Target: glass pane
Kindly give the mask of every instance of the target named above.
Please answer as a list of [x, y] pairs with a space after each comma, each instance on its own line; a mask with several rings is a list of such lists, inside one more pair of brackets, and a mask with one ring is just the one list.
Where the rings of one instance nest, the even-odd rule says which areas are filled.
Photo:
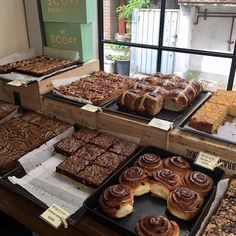
[[154, 45], [158, 45], [159, 35], [160, 9], [157, 9], [159, 5], [153, 4], [153, 0], [114, 0], [112, 1], [108, 0], [104, 0], [104, 39], [109, 40], [117, 40], [115, 41], [138, 43]]
[[[126, 74], [132, 76], [138, 76], [151, 74], [156, 72], [157, 62], [157, 57], [158, 53], [157, 50], [147, 49], [143, 48], [131, 47], [116, 45], [110, 44], [106, 44], [104, 48], [104, 68], [105, 72]], [[125, 70], [128, 66], [127, 72], [119, 72], [119, 68], [120, 64]]]
[[[233, 52], [233, 46], [236, 36], [236, 24], [235, 20], [236, 14], [236, 5], [217, 5], [212, 3], [212, 4], [195, 5], [200, 0], [167, 0], [166, 5], [165, 25], [164, 32], [164, 46], [174, 46], [178, 47], [195, 49], [231, 53]], [[215, 1], [216, 3], [220, 1]]]
[[196, 55], [181, 53], [170, 52], [164, 51], [162, 57], [161, 73], [168, 74], [175, 73], [181, 76], [187, 76], [191, 79], [198, 78], [204, 81], [204, 83], [209, 90], [214, 90], [220, 88], [227, 89], [228, 78], [230, 71], [231, 62], [232, 60], [230, 59], [215, 57]]

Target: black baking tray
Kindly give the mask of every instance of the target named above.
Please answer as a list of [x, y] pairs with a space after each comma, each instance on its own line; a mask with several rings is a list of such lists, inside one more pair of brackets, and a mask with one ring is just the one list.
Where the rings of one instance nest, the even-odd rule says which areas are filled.
[[156, 118], [171, 122], [172, 122], [174, 126], [178, 126], [179, 123], [190, 113], [191, 113], [197, 109], [204, 101], [210, 97], [212, 93], [211, 93], [207, 91], [202, 91], [200, 95], [191, 102], [184, 110], [180, 112], [170, 111], [163, 109], [155, 116], [149, 116], [142, 113], [135, 112], [125, 108], [122, 108], [118, 106], [116, 100], [114, 100], [109, 103], [108, 103], [101, 108], [106, 111], [110, 111], [118, 114], [122, 114], [128, 116], [141, 119], [149, 122], [154, 118]]
[[215, 133], [211, 134], [201, 131], [195, 129], [189, 126], [189, 123], [190, 117], [195, 113], [193, 112], [187, 116], [179, 125], [178, 128], [185, 131], [203, 136], [209, 138], [217, 140], [222, 141], [233, 144], [236, 144], [236, 117], [231, 117], [227, 116], [225, 120], [224, 122], [223, 120], [223, 125], [220, 125]]
[[200, 171], [212, 177], [214, 182], [214, 187], [205, 199], [203, 207], [196, 218], [190, 221], [185, 221], [178, 219], [170, 214], [166, 209], [166, 201], [158, 198], [152, 197], [148, 194], [139, 197], [135, 197], [134, 204], [134, 212], [130, 215], [124, 218], [120, 219], [113, 219], [108, 217], [100, 210], [99, 205], [99, 196], [107, 187], [118, 183], [119, 176], [123, 171], [134, 164], [138, 157], [146, 153], [154, 153], [159, 155], [163, 158], [177, 155], [154, 147], [147, 147], [142, 150], [129, 161], [126, 166], [121, 169], [111, 178], [103, 185], [93, 194], [84, 201], [84, 206], [87, 210], [89, 214], [93, 215], [98, 220], [104, 224], [109, 227], [113, 227], [123, 235], [138, 235], [135, 231], [135, 226], [138, 221], [139, 217], [143, 215], [154, 215], [158, 214], [163, 215], [169, 219], [175, 221], [179, 224], [181, 231], [181, 236], [195, 236], [200, 227], [201, 223], [203, 219], [206, 215], [211, 204], [214, 199], [217, 184], [224, 175], [224, 171], [218, 167], [213, 171], [204, 168], [193, 164], [193, 160], [185, 158], [191, 165], [194, 170]]
[[[11, 183], [11, 181], [9, 181], [8, 177], [13, 176], [20, 178], [25, 177], [26, 173], [24, 169], [20, 163], [18, 162], [17, 166], [15, 168], [0, 176], [0, 185], [17, 194], [32, 202], [42, 209], [43, 210], [49, 209], [48, 208], [48, 206], [30, 193], [22, 187], [20, 185]], [[67, 219], [67, 221], [70, 225], [74, 225], [83, 214], [84, 214], [85, 210], [82, 206], [73, 214]], [[126, 161], [121, 164], [116, 170], [114, 170], [113, 174], [107, 178], [104, 183], [114, 176], [119, 169], [126, 165], [126, 163], [141, 151], [141, 147], [138, 147], [136, 151], [129, 156]], [[82, 126], [75, 124], [74, 127], [75, 131], [78, 131]]]

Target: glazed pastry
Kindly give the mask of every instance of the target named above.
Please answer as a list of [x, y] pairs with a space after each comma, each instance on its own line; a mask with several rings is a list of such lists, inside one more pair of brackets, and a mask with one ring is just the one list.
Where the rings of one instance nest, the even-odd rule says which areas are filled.
[[151, 216], [143, 216], [145, 217], [139, 219], [138, 223], [136, 225], [135, 229], [137, 233], [141, 236], [179, 236], [180, 234], [180, 229], [177, 223], [169, 220], [163, 216], [159, 215], [155, 215]]
[[140, 167], [143, 168], [148, 175], [152, 174], [152, 172], [153, 172], [161, 168], [162, 168], [163, 163], [161, 159], [158, 155], [151, 153], [146, 153], [138, 158], [138, 159], [135, 163], [135, 165]]
[[122, 218], [128, 215], [133, 212], [133, 204], [134, 200], [133, 199], [133, 195], [130, 188], [127, 186], [123, 184], [118, 184], [108, 187], [100, 196], [99, 201], [99, 205], [102, 210], [110, 217], [117, 218]]
[[181, 184], [181, 180], [179, 176], [172, 171], [167, 169], [161, 169], [151, 173], [153, 174], [149, 177], [150, 185], [150, 192], [155, 196], [159, 197], [163, 199], [167, 199], [171, 192], [179, 188]]
[[131, 189], [131, 190], [134, 195], [135, 196], [139, 196], [149, 192], [150, 190], [150, 185], [147, 176], [142, 168], [135, 166], [133, 166], [124, 171], [121, 175], [119, 179], [120, 183], [128, 185]]
[[186, 172], [191, 171], [191, 167], [190, 164], [181, 157], [179, 156], [172, 156], [174, 157], [170, 157], [163, 160], [163, 164], [164, 168], [165, 168], [169, 169], [173, 171], [180, 176], [180, 177], [185, 175]]
[[170, 213], [175, 216], [179, 218], [187, 221], [193, 219], [199, 211], [203, 203], [203, 199], [198, 193], [194, 191], [184, 187], [180, 187], [179, 189], [172, 191], [167, 200], [167, 207]]
[[190, 189], [197, 192], [203, 197], [205, 197], [213, 187], [214, 182], [213, 182], [212, 178], [203, 173], [196, 171], [192, 171], [194, 172], [190, 172], [186, 173], [183, 179], [183, 184]]

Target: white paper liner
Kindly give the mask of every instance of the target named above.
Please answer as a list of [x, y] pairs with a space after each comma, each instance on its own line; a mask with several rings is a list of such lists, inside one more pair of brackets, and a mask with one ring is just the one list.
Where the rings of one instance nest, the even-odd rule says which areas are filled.
[[[74, 65], [69, 67], [61, 69], [41, 77], [36, 77], [19, 73], [14, 72], [1, 74], [0, 75], [1, 78], [12, 81], [15, 80], [22, 81], [22, 84], [26, 84], [35, 81], [40, 81], [47, 77], [53, 76], [55, 74], [77, 67], [77, 65]], [[64, 50], [53, 49], [44, 47], [44, 55], [59, 58], [66, 59], [74, 61], [77, 61], [79, 57], [78, 52], [74, 51]], [[30, 49], [23, 52], [19, 52], [15, 53], [3, 58], [0, 58], [0, 65], [2, 65], [13, 62], [21, 60], [28, 59], [36, 57], [34, 49]]]
[[203, 220], [199, 230], [196, 236], [201, 236], [210, 220], [213, 215], [216, 211], [219, 206], [220, 202], [224, 196], [226, 191], [227, 191], [228, 185], [228, 183], [229, 179], [224, 179], [218, 182], [217, 189], [215, 198], [211, 206], [207, 215], [204, 220]]

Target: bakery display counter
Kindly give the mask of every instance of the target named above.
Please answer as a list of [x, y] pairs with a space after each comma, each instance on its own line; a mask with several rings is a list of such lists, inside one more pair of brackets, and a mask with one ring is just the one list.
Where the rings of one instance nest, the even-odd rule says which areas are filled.
[[98, 60], [92, 60], [80, 66], [56, 75], [44, 79], [40, 81], [34, 81], [26, 85], [17, 84], [13, 85], [8, 84], [10, 81], [6, 79], [0, 78], [0, 100], [13, 104], [20, 105], [24, 108], [27, 108], [36, 111], [43, 111], [42, 102], [42, 95], [52, 90], [53, 86], [51, 82], [54, 80], [58, 80], [63, 79], [68, 77], [72, 77], [87, 74], [99, 70], [99, 64]]
[[169, 139], [167, 143], [167, 150], [178, 154], [184, 156], [191, 158], [195, 158], [199, 151], [205, 152], [211, 154], [221, 157], [221, 162], [223, 163], [222, 167], [227, 175], [231, 175], [236, 174], [236, 159], [235, 161], [236, 153], [236, 145], [229, 143], [217, 140], [200, 135], [177, 129], [172, 130], [174, 131], [169, 132]]

